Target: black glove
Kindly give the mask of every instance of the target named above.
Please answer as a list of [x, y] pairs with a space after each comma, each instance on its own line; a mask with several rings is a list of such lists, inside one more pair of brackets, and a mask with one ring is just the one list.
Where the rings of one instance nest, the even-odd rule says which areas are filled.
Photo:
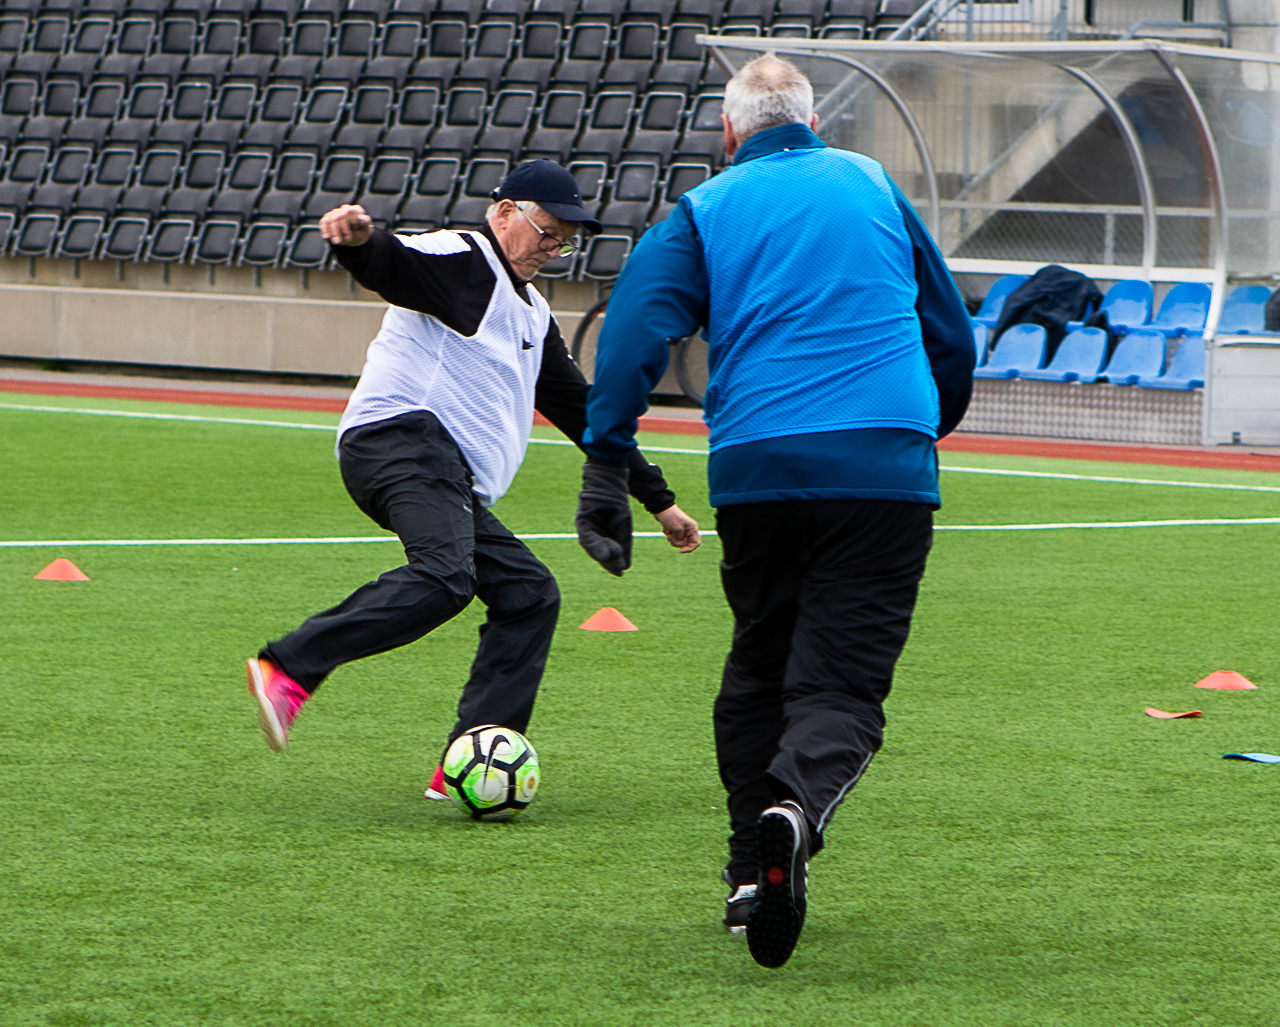
[[616, 577], [631, 566], [632, 533], [632, 517], [628, 493], [628, 466], [589, 458], [583, 469], [583, 487], [580, 493], [575, 521], [580, 544], [594, 560]]

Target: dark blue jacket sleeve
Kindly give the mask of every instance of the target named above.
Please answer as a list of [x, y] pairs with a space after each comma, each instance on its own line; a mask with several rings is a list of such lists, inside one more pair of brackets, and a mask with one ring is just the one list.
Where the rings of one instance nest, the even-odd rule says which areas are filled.
[[594, 381], [588, 399], [588, 426], [582, 446], [591, 456], [623, 464], [636, 446], [637, 419], [647, 408], [647, 398], [667, 369], [671, 342], [685, 338], [706, 324], [709, 293], [701, 242], [684, 203], [679, 203], [665, 220], [648, 231], [632, 253], [611, 294], [597, 346]]
[[916, 308], [921, 324], [924, 344], [939, 396], [940, 420], [937, 438], [943, 438], [955, 429], [963, 418], [971, 397], [976, 354], [972, 325], [967, 309], [941, 254], [912, 205], [894, 185], [894, 191], [913, 245], [915, 270], [918, 289]]

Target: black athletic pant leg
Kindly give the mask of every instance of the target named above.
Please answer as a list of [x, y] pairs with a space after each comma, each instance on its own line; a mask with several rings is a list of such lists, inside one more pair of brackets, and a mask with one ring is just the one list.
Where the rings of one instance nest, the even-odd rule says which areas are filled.
[[748, 504], [721, 508], [716, 519], [723, 550], [722, 583], [735, 618], [735, 632], [714, 714], [717, 753], [731, 818], [729, 873], [737, 884], [756, 879], [755, 825], [764, 809], [781, 798], [796, 797], [810, 818], [815, 852], [822, 844], [822, 832], [838, 804], [856, 782], [883, 741], [883, 702], [891, 689], [893, 669], [905, 643], [932, 536], [932, 512], [927, 505], [887, 501], [819, 500]]
[[458, 707], [458, 719], [448, 738], [449, 743], [473, 726], [493, 723], [525, 733], [545, 667], [560, 608], [560, 593], [551, 572], [487, 510], [477, 510], [474, 555], [477, 578], [476, 594], [487, 607], [487, 619], [479, 628], [480, 644]]
[[308, 691], [313, 691], [336, 666], [411, 643], [463, 611], [476, 593], [492, 606], [459, 713], [461, 720], [471, 715], [498, 714], [463, 726], [489, 719], [523, 730], [532, 707], [555, 625], [560, 596], [550, 572], [489, 512], [476, 503], [469, 472], [457, 446], [434, 415], [420, 411], [347, 431], [340, 444], [340, 464], [347, 489], [362, 511], [401, 539], [408, 563], [363, 586], [336, 607], [308, 619], [300, 628], [264, 648], [264, 653]]

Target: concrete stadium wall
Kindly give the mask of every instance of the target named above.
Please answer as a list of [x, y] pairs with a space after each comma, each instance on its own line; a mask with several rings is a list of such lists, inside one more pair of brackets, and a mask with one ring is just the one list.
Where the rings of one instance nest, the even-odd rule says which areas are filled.
[[[377, 296], [357, 286], [347, 273], [153, 264], [122, 264], [92, 261], [8, 259], [0, 262], [0, 355], [10, 357], [316, 375], [358, 376], [368, 344], [376, 333], [386, 306]], [[580, 312], [595, 301], [595, 284], [551, 282], [539, 283], [568, 337], [575, 330]]]

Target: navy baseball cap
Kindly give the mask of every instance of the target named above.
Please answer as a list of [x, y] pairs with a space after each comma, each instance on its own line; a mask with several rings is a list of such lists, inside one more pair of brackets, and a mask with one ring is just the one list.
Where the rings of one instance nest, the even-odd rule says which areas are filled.
[[600, 223], [589, 214], [583, 206], [576, 181], [568, 170], [551, 160], [542, 158], [518, 165], [491, 195], [495, 201], [506, 199], [533, 201], [550, 214], [564, 221], [581, 223], [590, 233], [597, 234], [602, 230]]

